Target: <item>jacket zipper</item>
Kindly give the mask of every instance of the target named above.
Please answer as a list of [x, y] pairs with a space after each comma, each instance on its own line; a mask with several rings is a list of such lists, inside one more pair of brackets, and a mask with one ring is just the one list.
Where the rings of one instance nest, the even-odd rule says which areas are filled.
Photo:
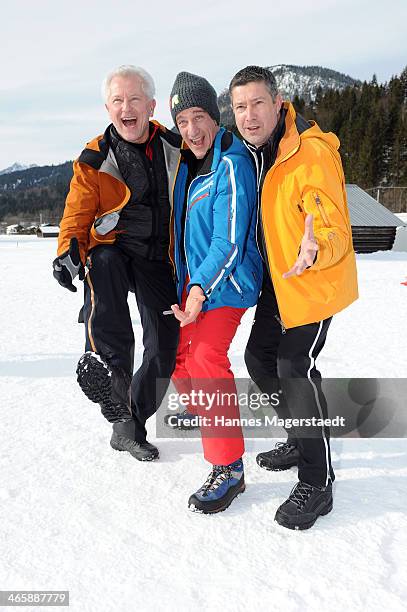
[[278, 315], [274, 315], [275, 318], [279, 323], [281, 327], [282, 334], [286, 334], [286, 329], [281, 319]]
[[329, 227], [329, 221], [326, 214], [321, 200], [318, 193], [314, 193], [314, 198], [318, 209], [324, 223], [325, 227]]
[[189, 196], [191, 187], [194, 181], [198, 178], [209, 176], [215, 172], [211, 170], [211, 172], [204, 175], [199, 175], [199, 177], [195, 177], [191, 182], [188, 188], [186, 204], [187, 208], [185, 216], [184, 229], [184, 245], [185, 261], [186, 261], [188, 276], [190, 280], [191, 278], [190, 270], [189, 266], [186, 245], [186, 229], [188, 217], [189, 207]]
[[[256, 243], [260, 256], [262, 260], [265, 264], [271, 281], [279, 312], [281, 312], [278, 297], [273, 284], [271, 270], [267, 248], [266, 242], [264, 237], [264, 250], [266, 258], [265, 261], [261, 255], [261, 254], [257, 240], [258, 233], [257, 230], [257, 225], [259, 221], [259, 215], [263, 216], [261, 204], [261, 196], [259, 187], [260, 187], [261, 176], [263, 169], [264, 158], [262, 152], [262, 162], [261, 173], [259, 174], [258, 162], [256, 152], [254, 151], [245, 143], [247, 148], [253, 157], [255, 162], [257, 174], [257, 181], [258, 213], [256, 223]], [[278, 320], [282, 328], [282, 333], [285, 334], [286, 330], [282, 321], [279, 317]], [[275, 164], [266, 174], [264, 178], [263, 185], [267, 177], [267, 175], [271, 170], [273, 173], [276, 166]], [[262, 219], [262, 227], [264, 228], [264, 224]], [[263, 237], [264, 235], [264, 230], [263, 231]]]
[[[288, 159], [298, 151], [300, 145], [296, 145], [294, 149], [290, 151], [281, 159], [277, 161], [277, 159], [272, 167], [266, 174], [264, 179], [263, 186], [268, 174], [270, 177], [270, 179], [279, 165]], [[266, 265], [269, 272], [270, 278], [272, 280], [270, 265], [268, 259], [267, 245], [265, 243]], [[287, 331], [282, 321], [279, 317], [278, 320], [282, 327], [282, 332], [283, 334]], [[277, 293], [274, 288], [274, 292], [276, 299], [279, 312], [281, 312]], [[259, 193], [260, 201], [260, 213], [262, 217], [261, 198]], [[247, 147], [254, 157], [257, 155]], [[245, 143], [246, 147], [248, 145]], [[264, 222], [263, 227], [264, 229]], [[257, 232], [256, 237], [257, 239]]]
[[[170, 237], [170, 241], [168, 251], [169, 258], [171, 263], [173, 267], [174, 277], [178, 283], [178, 276], [175, 263], [176, 255], [177, 236], [176, 231], [176, 225], [174, 217], [174, 197], [175, 185], [179, 172], [181, 155], [178, 160], [178, 164], [175, 172], [174, 177], [172, 188], [172, 198], [170, 212], [170, 221], [169, 225]], [[171, 252], [172, 242], [173, 242], [174, 252], [174, 260]], [[174, 236], [174, 240], [173, 240], [171, 228], [173, 228]]]
[[[271, 266], [269, 262], [269, 258], [267, 248], [266, 241], [264, 241], [265, 252], [266, 256], [266, 265], [270, 278], [273, 287], [273, 291], [275, 296], [279, 313], [281, 313], [281, 308], [279, 302], [278, 296], [274, 286], [271, 270]], [[282, 320], [277, 314], [275, 317], [281, 326], [282, 334], [286, 334], [286, 329]], [[263, 218], [263, 211], [260, 206], [260, 213]], [[267, 177], [268, 172], [264, 178], [263, 187], [265, 181]], [[264, 229], [264, 222], [262, 218], [262, 226]]]
[[230, 279], [232, 283], [240, 295], [242, 300], [244, 299], [243, 294], [243, 292], [241, 288], [238, 284], [233, 275], [233, 273], [232, 272], [229, 276]]
[[147, 156], [142, 156], [142, 160], [147, 176], [151, 195], [152, 207], [151, 205], [152, 213], [152, 229], [151, 236], [148, 248], [148, 257], [151, 258], [155, 253], [157, 241], [158, 236], [156, 235], [158, 231], [159, 221], [159, 203], [157, 203], [157, 197], [156, 181], [154, 180], [155, 176], [151, 159], [151, 166], [145, 158]]
[[254, 152], [252, 155], [255, 161], [257, 178], [257, 208], [256, 227], [255, 232], [256, 244], [260, 257], [264, 261], [258, 242], [258, 227], [260, 212], [260, 201], [261, 201], [259, 188], [262, 174], [264, 161], [263, 152], [261, 154], [261, 167], [259, 171], [259, 168], [257, 154]]

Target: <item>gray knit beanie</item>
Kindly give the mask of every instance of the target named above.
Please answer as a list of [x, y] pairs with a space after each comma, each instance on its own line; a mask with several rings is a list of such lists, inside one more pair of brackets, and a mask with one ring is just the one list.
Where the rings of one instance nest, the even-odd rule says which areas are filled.
[[182, 111], [192, 107], [199, 107], [206, 111], [219, 125], [220, 121], [220, 113], [217, 102], [217, 95], [215, 90], [209, 82], [205, 78], [186, 72], [180, 72], [177, 76], [173, 85], [170, 97], [170, 109], [174, 123], [176, 125], [176, 115]]

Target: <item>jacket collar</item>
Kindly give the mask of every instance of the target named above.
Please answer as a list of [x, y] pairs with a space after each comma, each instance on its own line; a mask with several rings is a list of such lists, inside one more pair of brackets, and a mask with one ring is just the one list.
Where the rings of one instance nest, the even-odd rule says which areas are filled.
[[[305, 126], [301, 126], [301, 130], [297, 128], [297, 117], [296, 112], [293, 106], [290, 102], [284, 102], [284, 108], [287, 110], [285, 120], [285, 132], [283, 137], [280, 141], [275, 162], [277, 164], [288, 158], [296, 152], [300, 145], [300, 134], [304, 129]], [[309, 123], [307, 127], [312, 127]], [[305, 120], [301, 119], [304, 124]]]
[[[279, 142], [275, 160], [273, 165], [275, 165], [294, 154], [298, 149], [300, 145], [300, 132], [304, 131], [304, 128], [308, 129], [302, 124], [306, 121], [301, 118], [302, 122], [300, 131], [297, 127], [297, 117], [296, 112], [293, 106], [290, 102], [283, 102], [282, 115], [284, 124], [280, 126], [280, 120], [278, 123], [269, 140], [261, 147], [257, 148], [245, 141], [247, 148], [253, 153], [265, 147], [269, 146], [271, 142], [281, 129], [282, 134]], [[307, 127], [311, 127], [310, 123]]]

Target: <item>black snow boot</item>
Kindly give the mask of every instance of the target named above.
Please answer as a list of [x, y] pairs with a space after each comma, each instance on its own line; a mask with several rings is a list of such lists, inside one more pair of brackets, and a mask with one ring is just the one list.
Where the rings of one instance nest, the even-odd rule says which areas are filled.
[[111, 423], [127, 421], [132, 419], [130, 399], [130, 393], [131, 377], [121, 368], [108, 365], [99, 354], [89, 351], [84, 353], [80, 359], [77, 366], [77, 380], [83, 392], [91, 401], [99, 404], [103, 415]]
[[128, 452], [139, 461], [152, 461], [159, 458], [159, 451], [157, 447], [147, 441], [140, 443], [130, 439], [113, 431], [110, 444], [113, 449], [120, 451], [126, 451]]
[[262, 468], [273, 471], [282, 471], [298, 465], [300, 455], [297, 446], [288, 440], [285, 442], [278, 442], [272, 450], [265, 452], [259, 453], [256, 458], [258, 465]]
[[292, 490], [288, 498], [278, 509], [274, 518], [278, 524], [289, 529], [304, 530], [312, 527], [319, 516], [323, 516], [329, 513], [333, 508], [332, 487], [331, 481], [326, 487], [316, 487], [304, 482], [299, 481]]

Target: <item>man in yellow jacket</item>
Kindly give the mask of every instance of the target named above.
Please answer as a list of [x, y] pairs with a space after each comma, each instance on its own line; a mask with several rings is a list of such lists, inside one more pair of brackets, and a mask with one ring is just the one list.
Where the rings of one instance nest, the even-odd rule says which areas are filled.
[[[325, 343], [332, 317], [358, 298], [356, 267], [341, 159], [338, 152], [339, 141], [333, 133], [323, 133], [316, 123], [299, 117], [290, 102], [283, 102], [271, 70], [249, 65], [234, 76], [229, 88], [237, 127], [253, 157], [258, 177], [258, 205], [257, 244], [264, 263], [264, 281], [244, 359], [250, 375], [263, 392], [273, 393], [281, 386], [285, 405], [280, 401], [280, 415], [289, 411], [290, 417], [327, 418], [326, 401], [321, 388], [321, 377], [314, 363]], [[269, 470], [283, 470], [298, 465], [299, 481], [288, 498], [278, 509], [275, 518], [280, 525], [293, 529], [306, 529], [312, 526], [318, 517], [332, 510], [332, 483], [335, 477], [331, 464], [328, 427], [315, 426], [307, 430], [299, 429], [284, 443], [278, 443], [275, 449], [257, 455], [258, 465]]]

